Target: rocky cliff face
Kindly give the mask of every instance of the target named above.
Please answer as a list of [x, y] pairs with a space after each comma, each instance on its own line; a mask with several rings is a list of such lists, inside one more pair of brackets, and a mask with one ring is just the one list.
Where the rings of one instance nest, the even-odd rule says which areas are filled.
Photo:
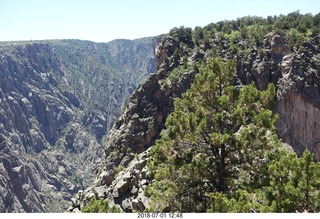
[[170, 56], [178, 42], [171, 38], [168, 38], [163, 41], [159, 41], [159, 45], [155, 48], [159, 68], [157, 72], [149, 77], [134, 93], [131, 97], [128, 104], [123, 113], [119, 118], [110, 131], [105, 141], [105, 155], [102, 166], [93, 185], [85, 190], [83, 195], [79, 195], [73, 199], [70, 211], [77, 211], [93, 197], [108, 199], [110, 204], [120, 206], [122, 210], [127, 212], [138, 211], [143, 211], [148, 205], [148, 199], [144, 194], [144, 190], [147, 184], [151, 183], [146, 165], [148, 157], [148, 150], [159, 137], [161, 130], [163, 129], [166, 118], [174, 108], [173, 104], [174, 98], [179, 97], [189, 88], [197, 71], [193, 70], [186, 71], [178, 81], [172, 84], [168, 78], [171, 70], [180, 64], [177, 60], [173, 59], [166, 61], [160, 57]]
[[[154, 60], [152, 38], [133, 41], [119, 41], [108, 44], [97, 44], [89, 42], [71, 40], [28, 43], [4, 43], [0, 45], [0, 212], [61, 212], [66, 210], [67, 202], [78, 190], [90, 185], [103, 153], [102, 138], [106, 133], [116, 117], [120, 114], [122, 106], [143, 78], [154, 71], [155, 62]], [[126, 60], [119, 58], [127, 56]]]
[[[126, 212], [143, 211], [148, 205], [148, 198], [144, 193], [145, 186], [153, 182], [148, 176], [148, 169], [146, 165], [148, 158], [148, 151], [158, 137], [163, 128], [167, 116], [173, 109], [173, 99], [180, 96], [191, 84], [197, 71], [196, 67], [184, 71], [176, 82], [170, 79], [171, 69], [186, 64], [190, 65], [195, 62], [209, 58], [215, 53], [227, 59], [233, 58], [237, 60], [237, 66], [238, 84], [244, 84], [255, 83], [259, 89], [265, 89], [268, 83], [275, 83], [277, 90], [277, 99], [274, 111], [279, 114], [280, 118], [277, 125], [280, 138], [286, 143], [292, 146], [299, 155], [307, 148], [315, 153], [316, 159], [320, 161], [319, 138], [319, 125], [320, 121], [319, 112], [320, 103], [319, 88], [320, 56], [320, 37], [315, 37], [312, 42], [305, 43], [297, 50], [288, 46], [285, 39], [275, 34], [271, 33], [265, 36], [264, 44], [260, 51], [253, 47], [248, 57], [240, 57], [231, 51], [228, 40], [222, 40], [217, 37], [210, 40], [208, 44], [191, 49], [186, 45], [171, 37], [164, 37], [162, 41], [158, 41], [156, 52], [158, 71], [153, 75], [134, 93], [122, 115], [110, 131], [105, 144], [105, 153], [102, 165], [93, 186], [87, 188], [81, 196], [74, 198], [70, 211], [79, 211], [92, 197], [108, 199], [111, 205], [116, 205]], [[246, 42], [238, 42], [239, 47]]]
[[285, 142], [293, 146], [296, 152], [301, 155], [306, 148], [313, 152], [315, 155], [316, 160], [320, 161], [319, 128], [320, 119], [319, 115], [320, 103], [319, 86], [320, 58], [319, 52], [320, 47], [319, 40], [313, 44], [305, 43], [306, 52], [300, 53], [293, 53], [284, 57], [281, 64], [282, 72], [282, 77], [278, 83], [279, 90], [285, 93], [278, 92], [278, 96], [279, 100], [277, 104], [276, 110], [280, 115], [280, 119], [278, 125], [279, 134]]
[[320, 51], [319, 36], [315, 37], [312, 42], [307, 42], [302, 45], [303, 49], [296, 51], [286, 45], [285, 40], [277, 35], [268, 34], [265, 38], [266, 43], [264, 48], [266, 53], [264, 57], [256, 57], [255, 55], [247, 61], [238, 61], [238, 70], [239, 76], [245, 84], [254, 81], [259, 89], [265, 89], [268, 83], [274, 83], [277, 88], [277, 103], [274, 110], [279, 114], [280, 118], [277, 125], [279, 136], [284, 142], [290, 144], [300, 156], [306, 148], [315, 153], [315, 157], [319, 162], [320, 158], [319, 143], [318, 141], [319, 135], [318, 129], [320, 120], [319, 113], [320, 102], [319, 89]]

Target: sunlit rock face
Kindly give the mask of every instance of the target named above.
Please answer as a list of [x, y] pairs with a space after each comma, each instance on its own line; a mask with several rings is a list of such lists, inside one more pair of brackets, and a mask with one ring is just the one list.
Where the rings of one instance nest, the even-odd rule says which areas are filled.
[[74, 194], [90, 185], [93, 180], [103, 152], [102, 140], [114, 122], [115, 118], [121, 114], [121, 107], [127, 103], [129, 97], [139, 84], [151, 73], [155, 72], [154, 46], [151, 38], [135, 40], [118, 40], [108, 43], [95, 43], [87, 41], [73, 40], [64, 40], [33, 42], [13, 42], [0, 44], [0, 212], [65, 212], [69, 201]]

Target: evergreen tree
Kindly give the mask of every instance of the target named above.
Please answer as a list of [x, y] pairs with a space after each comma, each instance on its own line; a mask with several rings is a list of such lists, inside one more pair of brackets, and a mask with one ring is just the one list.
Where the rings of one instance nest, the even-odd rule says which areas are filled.
[[233, 86], [235, 78], [235, 61], [223, 62], [220, 57], [209, 61], [206, 65], [201, 68], [196, 80], [190, 89], [179, 99], [175, 99], [175, 110], [168, 118], [166, 123], [167, 129], [162, 132], [162, 137], [151, 150], [152, 160], [148, 163], [152, 174], [156, 181], [149, 187], [147, 191], [154, 201], [154, 210], [163, 211], [204, 212], [209, 209], [212, 197], [208, 194], [215, 193], [225, 194], [238, 190], [240, 184], [234, 180], [244, 171], [248, 176], [252, 172], [256, 172], [265, 157], [265, 153], [277, 147], [280, 143], [274, 133], [274, 125], [276, 118], [269, 109], [273, 100], [275, 91], [274, 86], [270, 85], [266, 91], [258, 91], [253, 84], [241, 88]]
[[[277, 212], [281, 213], [300, 212], [320, 212], [320, 164], [314, 162], [312, 154], [307, 149], [300, 159], [295, 153], [290, 153], [282, 149], [273, 154], [273, 158], [269, 157], [269, 162], [265, 162], [262, 168], [260, 168], [259, 172], [254, 174], [256, 179], [247, 179], [247, 183], [243, 184], [242, 188], [233, 193], [224, 194], [218, 193], [210, 193], [211, 205], [207, 212]], [[256, 180], [257, 175], [260, 180]]]
[[301, 158], [297, 158], [296, 153], [282, 153], [279, 159], [272, 161], [268, 168], [269, 178], [269, 185], [264, 187], [263, 190], [266, 196], [266, 205], [269, 205], [274, 212], [319, 212], [320, 210], [320, 164], [314, 162], [312, 154], [307, 149]]

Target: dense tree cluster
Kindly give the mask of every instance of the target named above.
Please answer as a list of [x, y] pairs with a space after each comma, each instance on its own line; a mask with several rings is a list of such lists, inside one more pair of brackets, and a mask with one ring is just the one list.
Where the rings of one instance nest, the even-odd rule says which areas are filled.
[[258, 91], [254, 85], [234, 86], [235, 74], [235, 64], [232, 60], [224, 62], [221, 58], [216, 58], [201, 65], [196, 80], [189, 90], [179, 99], [175, 99], [175, 111], [169, 115], [166, 124], [166, 129], [162, 131], [161, 137], [151, 149], [151, 158], [148, 165], [155, 182], [148, 187], [146, 192], [152, 199], [151, 211], [180, 212], [319, 212], [320, 164], [314, 162], [312, 155], [307, 150], [301, 158], [297, 158], [296, 154], [287, 151], [278, 138], [274, 127], [277, 117], [271, 111], [275, 90], [274, 86], [270, 84], [265, 91]]
[[231, 53], [239, 55], [248, 53], [248, 49], [259, 48], [263, 47], [264, 41], [264, 36], [269, 33], [272, 32], [286, 38], [290, 47], [298, 49], [302, 42], [308, 41], [320, 33], [320, 13], [314, 15], [308, 14], [302, 15], [298, 10], [287, 15], [269, 16], [266, 18], [254, 16], [247, 16], [239, 18], [236, 20], [228, 20], [212, 23], [204, 27], [195, 27], [194, 30], [182, 26], [178, 28], [176, 27], [169, 32], [169, 35], [179, 40], [190, 48], [194, 48], [194, 46], [206, 46], [213, 42], [211, 40], [216, 40], [221, 41], [226, 40]]
[[170, 30], [169, 35], [173, 36], [178, 38], [180, 42], [182, 42], [190, 46], [191, 48], [193, 45], [192, 28], [182, 26], [179, 28], [176, 27]]

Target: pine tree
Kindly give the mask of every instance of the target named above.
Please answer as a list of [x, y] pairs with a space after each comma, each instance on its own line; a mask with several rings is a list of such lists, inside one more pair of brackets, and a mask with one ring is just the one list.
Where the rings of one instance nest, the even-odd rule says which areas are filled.
[[297, 158], [296, 153], [282, 153], [280, 157], [270, 163], [268, 171], [270, 180], [269, 185], [262, 188], [265, 192], [267, 200], [266, 205], [271, 206], [273, 212], [319, 212], [320, 210], [320, 163], [315, 163], [313, 160], [313, 156], [307, 149], [301, 158]]
[[281, 145], [275, 133], [274, 124], [277, 118], [269, 109], [273, 100], [275, 91], [274, 86], [270, 85], [266, 91], [258, 91], [253, 84], [241, 87], [235, 87], [235, 61], [224, 62], [220, 57], [209, 61], [201, 69], [194, 83], [181, 99], [175, 99], [175, 111], [169, 115], [166, 124], [166, 129], [162, 132], [161, 137], [151, 151], [152, 158], [148, 164], [155, 181], [148, 189], [148, 193], [154, 201], [153, 210], [160, 211], [205, 212], [212, 206], [212, 194], [226, 194], [235, 192], [242, 186], [237, 179], [241, 174], [249, 178], [251, 173], [257, 172], [259, 167], [264, 161], [265, 154]]
[[300, 212], [320, 212], [320, 164], [313, 161], [313, 156], [307, 149], [301, 158], [298, 158], [296, 154], [279, 148], [276, 153], [269, 157], [269, 162], [264, 162], [264, 168], [260, 168], [256, 175], [265, 180], [259, 181], [251, 179], [246, 180], [253, 184], [244, 183], [242, 188], [233, 193], [224, 194], [218, 193], [210, 193], [211, 205], [207, 212], [277, 212], [281, 213]]

